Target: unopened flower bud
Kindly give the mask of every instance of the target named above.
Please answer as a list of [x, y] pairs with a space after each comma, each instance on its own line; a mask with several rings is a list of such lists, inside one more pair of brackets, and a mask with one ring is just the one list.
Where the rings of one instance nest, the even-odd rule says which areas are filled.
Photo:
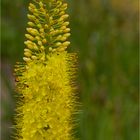
[[32, 56], [30, 57], [34, 60], [37, 60], [37, 57], [36, 56]]
[[36, 25], [32, 22], [28, 22], [28, 25], [32, 27]]
[[40, 41], [38, 41], [38, 45], [42, 46], [42, 42]]
[[71, 42], [67, 41], [63, 43], [63, 46], [67, 46], [71, 44], [69, 43]]
[[30, 34], [25, 34], [25, 37], [28, 39], [33, 41], [34, 40], [34, 36], [33, 38]]
[[39, 34], [37, 30], [32, 28], [27, 28], [27, 30], [30, 34], [34, 35], [38, 35]]
[[70, 28], [67, 28], [63, 31], [66, 32], [70, 32]]
[[63, 44], [61, 42], [57, 42], [56, 45], [57, 46], [61, 46]]
[[67, 33], [63, 35], [65, 36], [63, 37], [68, 37], [72, 34], [69, 33]]
[[29, 52], [24, 52], [24, 55], [28, 57], [30, 57], [32, 54]]
[[23, 60], [26, 62], [30, 62], [32, 60], [30, 58], [24, 57], [23, 56]]
[[64, 21], [63, 26], [65, 26], [69, 25], [69, 22], [65, 22]]
[[27, 17], [31, 20], [35, 20], [37, 18], [33, 15], [27, 14]]
[[46, 44], [47, 42], [46, 38], [45, 40], [44, 38], [42, 41], [43, 44]]
[[49, 47], [49, 51], [52, 51], [52, 47]]

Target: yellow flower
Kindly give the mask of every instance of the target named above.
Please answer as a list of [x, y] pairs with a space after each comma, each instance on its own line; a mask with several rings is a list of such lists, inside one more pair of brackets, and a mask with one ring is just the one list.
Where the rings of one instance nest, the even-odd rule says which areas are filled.
[[34, 3], [29, 3], [29, 8], [30, 14], [28, 14], [29, 21], [27, 30], [28, 34], [25, 34], [27, 41], [25, 41], [25, 45], [28, 47], [24, 49], [24, 58], [23, 56], [24, 63], [17, 63], [15, 70], [16, 78], [16, 88], [21, 97], [17, 108], [16, 125], [17, 132], [16, 137], [17, 140], [72, 140], [76, 138], [72, 135], [75, 124], [74, 123], [73, 116], [77, 110], [77, 103], [75, 95], [75, 90], [76, 88], [74, 83], [76, 70], [75, 66], [77, 58], [75, 53], [67, 53], [66, 48], [71, 44], [67, 39], [70, 35], [68, 26], [70, 22], [67, 21], [68, 15], [64, 13], [67, 8], [67, 4], [62, 2], [64, 0], [34, 0]]

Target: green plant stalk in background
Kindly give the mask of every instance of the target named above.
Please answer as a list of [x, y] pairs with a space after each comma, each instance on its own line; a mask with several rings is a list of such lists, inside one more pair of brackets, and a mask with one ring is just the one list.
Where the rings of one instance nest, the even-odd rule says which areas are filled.
[[24, 50], [24, 56], [23, 58], [24, 62], [22, 63], [19, 62], [15, 67], [16, 83], [16, 88], [20, 96], [20, 100], [18, 104], [17, 110], [16, 121], [16, 139], [21, 140], [71, 140], [75, 139], [73, 135], [73, 130], [75, 125], [73, 116], [77, 110], [77, 103], [75, 95], [75, 89], [76, 89], [74, 81], [76, 68], [75, 69], [76, 59], [76, 53], [68, 53], [66, 50], [70, 43], [67, 39], [70, 35], [70, 29], [67, 27], [70, 23], [67, 21], [68, 15], [64, 13], [67, 8], [67, 4], [62, 1], [64, 0], [33, 0], [33, 3], [29, 3], [29, 8], [30, 14], [27, 15], [29, 20], [27, 30], [28, 34], [25, 34], [27, 41], [25, 41], [25, 45], [27, 46]]

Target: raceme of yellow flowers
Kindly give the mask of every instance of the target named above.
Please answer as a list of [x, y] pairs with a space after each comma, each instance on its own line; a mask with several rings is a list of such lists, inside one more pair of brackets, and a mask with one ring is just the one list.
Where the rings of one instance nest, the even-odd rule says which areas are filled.
[[29, 4], [29, 13], [27, 16], [29, 20], [28, 24], [27, 33], [25, 36], [28, 40], [24, 42], [26, 46], [24, 50], [24, 56], [23, 58], [24, 62], [18, 62], [15, 67], [16, 85], [16, 89], [20, 96], [19, 101], [17, 108], [16, 123], [15, 127], [16, 129], [15, 139], [20, 140], [75, 140], [73, 134], [73, 130], [75, 126], [74, 114], [78, 113], [77, 112], [77, 105], [76, 88], [74, 80], [75, 80], [76, 64], [77, 57], [75, 53], [68, 53], [66, 49], [71, 44], [67, 40], [70, 35], [70, 28], [68, 28], [69, 23], [67, 20], [69, 15], [64, 12], [67, 8], [67, 4], [62, 1], [64, 0], [32, 0], [32, 3]]

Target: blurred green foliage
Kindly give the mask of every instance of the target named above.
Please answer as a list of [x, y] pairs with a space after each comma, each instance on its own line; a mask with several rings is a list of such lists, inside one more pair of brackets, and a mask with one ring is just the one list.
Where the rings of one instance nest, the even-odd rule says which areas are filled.
[[[70, 51], [74, 51], [78, 52], [79, 60], [78, 82], [80, 101], [83, 105], [81, 109], [82, 110], [78, 118], [79, 122], [77, 130], [77, 136], [82, 140], [138, 140], [139, 126], [138, 118], [139, 116], [138, 109], [139, 97], [138, 88], [139, 84], [138, 73], [139, 72], [138, 65], [139, 48], [138, 31], [138, 0], [123, 0], [125, 1], [117, 0], [66, 0], [69, 4], [68, 12], [70, 15], [71, 39], [71, 46]], [[24, 0], [15, 0], [11, 2], [10, 0], [2, 0], [1, 6], [2, 8], [2, 20], [1, 24], [2, 34], [1, 39], [2, 43], [1, 54], [2, 63], [9, 62], [13, 68], [14, 63], [22, 58], [24, 45], [23, 45], [25, 29], [27, 20], [26, 16], [27, 12], [27, 5], [28, 1]], [[9, 139], [3, 136], [3, 140]], [[13, 113], [5, 112], [10, 115]], [[12, 91], [7, 94], [12, 94]], [[12, 120], [11, 116], [9, 121]]]

